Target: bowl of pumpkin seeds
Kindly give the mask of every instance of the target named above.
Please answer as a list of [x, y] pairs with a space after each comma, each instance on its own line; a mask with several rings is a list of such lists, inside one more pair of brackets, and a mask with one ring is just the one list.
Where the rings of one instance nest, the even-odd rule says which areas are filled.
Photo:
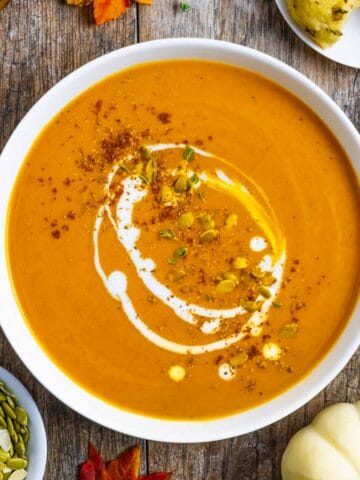
[[38, 409], [30, 394], [18, 380], [4, 368], [0, 367], [0, 480], [42, 480], [45, 473], [47, 453], [47, 445], [46, 434], [42, 418]]

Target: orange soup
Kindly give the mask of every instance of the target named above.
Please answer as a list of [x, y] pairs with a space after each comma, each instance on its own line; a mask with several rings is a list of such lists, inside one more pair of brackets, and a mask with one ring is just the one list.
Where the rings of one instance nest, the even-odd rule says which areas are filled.
[[116, 406], [147, 415], [175, 419], [193, 419], [221, 417], [252, 408], [280, 394], [304, 377], [327, 353], [341, 333], [356, 302], [359, 281], [360, 243], [359, 186], [342, 147], [323, 123], [307, 106], [281, 87], [254, 73], [217, 63], [183, 60], [145, 64], [117, 73], [84, 92], [59, 113], [40, 134], [26, 158], [15, 185], [8, 217], [8, 259], [17, 298], [27, 324], [43, 350], [67, 375], [91, 393]]

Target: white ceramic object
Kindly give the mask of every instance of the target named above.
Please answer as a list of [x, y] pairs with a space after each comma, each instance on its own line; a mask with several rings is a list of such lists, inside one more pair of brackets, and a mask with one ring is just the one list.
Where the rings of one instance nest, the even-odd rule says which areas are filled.
[[130, 435], [161, 441], [186, 442], [211, 441], [235, 436], [259, 429], [284, 417], [303, 405], [324, 388], [343, 368], [360, 344], [360, 310], [358, 306], [345, 330], [329, 354], [304, 380], [273, 400], [251, 410], [225, 418], [206, 421], [174, 421], [151, 418], [116, 408], [93, 396], [71, 380], [51, 361], [32, 335], [21, 315], [12, 290], [6, 259], [6, 214], [12, 188], [18, 171], [33, 141], [41, 130], [56, 113], [81, 92], [106, 76], [129, 66], [144, 62], [167, 59], [186, 58], [204, 59], [224, 62], [258, 72], [287, 88], [317, 112], [341, 142], [356, 170], [360, 172], [360, 139], [358, 133], [344, 113], [324, 92], [304, 76], [278, 60], [248, 48], [225, 42], [201, 39], [166, 39], [130, 46], [101, 57], [85, 65], [68, 76], [43, 96], [18, 125], [0, 157], [0, 323], [11, 344], [22, 360], [42, 384], [64, 403], [95, 422]]
[[27, 453], [29, 460], [29, 465], [27, 469], [28, 473], [27, 480], [39, 480], [43, 479], [45, 472], [47, 457], [47, 443], [46, 434], [42, 418], [38, 409], [32, 397], [26, 389], [13, 375], [0, 366], [0, 380], [4, 382], [10, 391], [16, 395], [19, 405], [25, 409], [29, 417], [29, 426], [30, 436]]
[[286, 0], [275, 0], [278, 7], [282, 15], [295, 34], [309, 46], [324, 56], [338, 63], [355, 68], [360, 68], [360, 8], [357, 9], [350, 14], [347, 22], [344, 27], [342, 38], [335, 44], [332, 47], [324, 49], [317, 45], [311, 38], [292, 18], [288, 9]]

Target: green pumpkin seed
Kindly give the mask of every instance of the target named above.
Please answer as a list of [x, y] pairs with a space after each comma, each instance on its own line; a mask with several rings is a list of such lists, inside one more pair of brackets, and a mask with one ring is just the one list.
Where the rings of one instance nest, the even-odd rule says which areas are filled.
[[7, 428], [7, 424], [4, 418], [5, 417], [0, 416], [0, 428], [4, 428], [3, 429]]
[[153, 159], [149, 159], [146, 165], [145, 170], [146, 175], [150, 182], [154, 182], [156, 180], [157, 170], [157, 164], [155, 160]]
[[[7, 480], [24, 480], [27, 476], [27, 472], [23, 469], [19, 469], [11, 473]], [[5, 480], [5, 478], [3, 479]]]
[[13, 436], [15, 433], [15, 431], [12, 419], [10, 418], [12, 417], [7, 417], [6, 422], [7, 420], [7, 428], [10, 435], [11, 436]]
[[218, 237], [218, 232], [219, 231], [211, 229], [213, 230], [208, 230], [204, 232], [200, 235], [199, 239], [201, 243], [210, 242], [214, 240]]
[[188, 251], [188, 248], [183, 246], [176, 249], [174, 253], [175, 257], [179, 258], [183, 258], [187, 255]]
[[254, 301], [245, 301], [243, 302], [242, 303], [242, 307], [248, 312], [254, 312], [258, 310], [259, 309], [259, 305]]
[[269, 288], [265, 287], [266, 286], [261, 285], [258, 289], [259, 294], [263, 296], [263, 297], [268, 299], [271, 298], [272, 294]]
[[230, 293], [235, 289], [236, 285], [236, 284], [234, 281], [225, 279], [225, 280], [220, 281], [216, 287], [216, 293], [220, 295]]
[[8, 452], [6, 452], [0, 448], [0, 461], [1, 463], [5, 463], [9, 460], [10, 456]]
[[239, 282], [237, 275], [231, 272], [227, 272], [223, 274], [223, 278], [226, 280], [230, 280], [234, 282], [237, 286]]
[[187, 213], [183, 213], [178, 219], [177, 222], [177, 226], [182, 229], [188, 228], [192, 226], [194, 222], [194, 215], [190, 212], [185, 212]]
[[151, 151], [148, 147], [144, 146], [140, 147], [139, 151], [141, 158], [145, 161], [147, 161], [151, 159]]
[[228, 215], [225, 221], [225, 227], [228, 229], [230, 229], [236, 226], [238, 221], [238, 215], [234, 213]]
[[6, 402], [7, 398], [7, 396], [3, 393], [0, 392], [0, 402]]
[[176, 235], [174, 231], [172, 229], [168, 228], [164, 228], [159, 231], [159, 237], [167, 239], [172, 240], [176, 239]]
[[24, 409], [20, 407], [17, 406], [15, 409], [15, 412], [17, 420], [18, 423], [23, 426], [27, 426], [28, 422], [28, 417]]
[[178, 268], [174, 268], [169, 272], [168, 277], [171, 281], [176, 282], [180, 280], [184, 277], [186, 276], [186, 272], [182, 269]]
[[187, 146], [184, 151], [183, 154], [184, 159], [185, 159], [189, 162], [193, 161], [195, 156], [195, 150], [192, 148], [188, 146]]
[[12, 470], [14, 470], [23, 469], [27, 467], [28, 463], [25, 459], [15, 457], [12, 458], [7, 461], [6, 466]]
[[263, 278], [265, 276], [266, 272], [261, 269], [261, 268], [257, 266], [252, 269], [251, 274], [254, 278], [259, 279]]
[[245, 350], [241, 350], [240, 352], [230, 359], [229, 363], [233, 368], [237, 368], [244, 364], [248, 359], [249, 358], [248, 354]]
[[13, 399], [8, 395], [6, 401], [7, 399], [7, 403], [14, 409], [15, 407], [15, 403]]
[[25, 445], [27, 444], [30, 436], [29, 430], [27, 428], [23, 429], [26, 431], [21, 435], [23, 435], [22, 439], [23, 438]]
[[175, 192], [178, 193], [183, 193], [189, 190], [191, 186], [191, 184], [189, 178], [185, 175], [180, 175], [175, 182], [174, 187]]
[[215, 222], [212, 216], [208, 214], [203, 214], [205, 215], [201, 215], [198, 220], [199, 220], [200, 223], [205, 230], [210, 230], [214, 229], [215, 225]]
[[276, 281], [275, 277], [269, 272], [267, 272], [262, 279], [262, 284], [266, 286], [272, 286]]
[[242, 256], [243, 257], [236, 257], [234, 260], [232, 265], [234, 269], [239, 270], [245, 269], [249, 264], [249, 262], [247, 258]]
[[298, 325], [295, 323], [291, 323], [284, 325], [284, 326], [281, 331], [281, 336], [284, 338], [293, 338], [296, 334], [298, 329]]
[[0, 417], [5, 417], [5, 413], [1, 405], [0, 406]]
[[9, 417], [14, 420], [16, 420], [16, 415], [14, 410], [11, 406], [4, 402], [3, 404], [2, 402], [2, 406], [6, 414]]
[[15, 450], [17, 454], [19, 457], [23, 457], [24, 456], [26, 451], [25, 446], [24, 444], [18, 441], [19, 442], [15, 444]]

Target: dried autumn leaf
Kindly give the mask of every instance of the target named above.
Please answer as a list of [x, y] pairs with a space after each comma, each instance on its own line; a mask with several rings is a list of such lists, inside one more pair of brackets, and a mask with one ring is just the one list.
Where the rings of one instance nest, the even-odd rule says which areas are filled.
[[88, 462], [86, 462], [81, 466], [80, 471], [80, 480], [95, 480], [95, 469], [93, 465]]
[[105, 463], [103, 459], [95, 447], [92, 443], [89, 443], [88, 450], [88, 460], [94, 467], [96, 472], [98, 473], [102, 473], [105, 468]]
[[136, 2], [141, 4], [150, 5], [152, 4], [152, 0], [136, 0]]
[[130, 0], [94, 0], [93, 4], [94, 8], [94, 16], [96, 25], [101, 25], [105, 23], [113, 20], [119, 17], [126, 12], [126, 11], [130, 6]]
[[109, 476], [110, 476], [111, 480], [122, 480], [122, 478], [118, 470], [118, 460], [112, 460], [108, 465], [106, 471]]
[[117, 460], [118, 471], [120, 475], [120, 480], [137, 480], [138, 478], [140, 467], [140, 447], [137, 445], [122, 453]]
[[8, 4], [10, 0], [0, 0], [0, 11], [5, 8], [7, 4]]

